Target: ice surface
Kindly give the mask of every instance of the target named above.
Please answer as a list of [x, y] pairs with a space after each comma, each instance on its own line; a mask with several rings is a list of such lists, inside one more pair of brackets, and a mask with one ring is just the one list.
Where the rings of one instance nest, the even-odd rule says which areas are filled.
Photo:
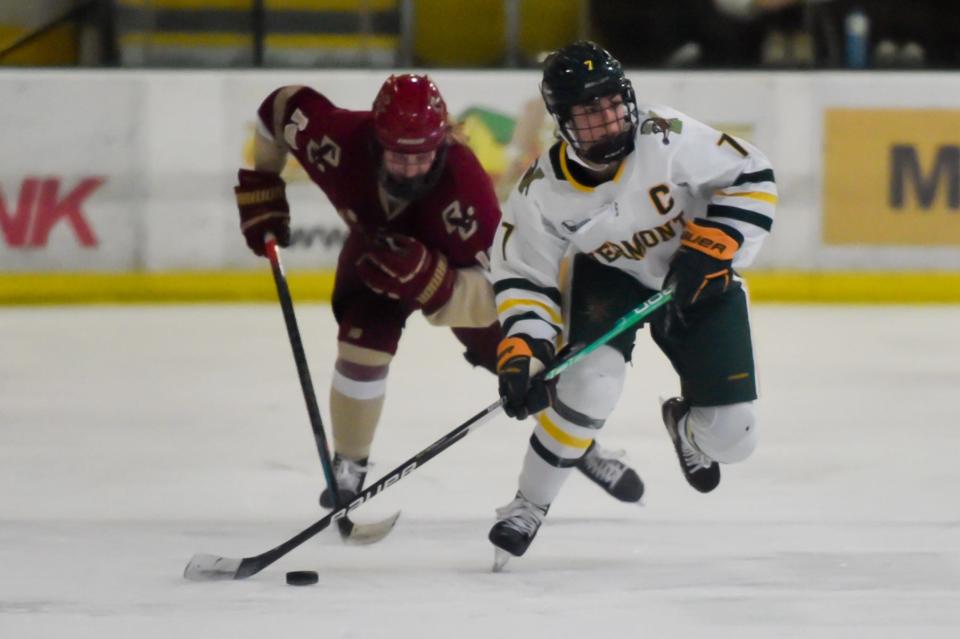
[[[498, 417], [356, 511], [358, 521], [404, 510], [394, 533], [375, 547], [344, 547], [332, 529], [247, 581], [192, 583], [180, 575], [196, 551], [235, 557], [258, 554], [283, 541], [322, 516], [316, 502], [323, 481], [278, 306], [249, 306], [0, 308], [0, 636], [6, 638], [415, 637], [704, 637], [737, 639], [783, 637], [960, 637], [960, 428], [955, 414], [960, 387], [960, 307], [755, 306], [753, 319], [761, 386], [761, 444], [750, 461], [725, 468], [721, 487], [705, 497], [686, 486], [658, 415], [657, 397], [677, 393], [676, 376], [645, 334], [641, 335], [623, 400], [603, 431], [604, 446], [625, 448], [647, 484], [645, 507], [619, 505], [579, 475], [571, 478], [527, 556], [492, 575], [493, 552], [485, 537], [496, 507], [510, 501], [530, 427]], [[466, 365], [451, 334], [413, 318], [391, 372], [385, 416], [373, 451], [374, 477], [386, 472], [496, 399], [493, 378]], [[335, 330], [328, 306], [299, 305], [300, 322], [323, 412], [334, 354]], [[293, 569], [317, 569], [321, 583], [306, 589], [285, 586], [284, 572]]]

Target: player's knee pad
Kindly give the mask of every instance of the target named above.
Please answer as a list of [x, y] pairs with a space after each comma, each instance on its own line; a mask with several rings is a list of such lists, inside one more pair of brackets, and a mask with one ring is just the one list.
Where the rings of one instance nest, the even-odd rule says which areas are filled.
[[723, 463], [735, 463], [747, 459], [755, 449], [757, 442], [757, 429], [754, 402], [744, 402], [736, 404], [706, 407], [691, 407], [687, 420], [687, 432], [692, 435], [693, 442], [702, 452], [714, 460]]
[[604, 420], [613, 410], [620, 396], [626, 374], [626, 367], [623, 355], [612, 347], [604, 345], [567, 370], [560, 376], [557, 387], [557, 399], [565, 406], [594, 419]]

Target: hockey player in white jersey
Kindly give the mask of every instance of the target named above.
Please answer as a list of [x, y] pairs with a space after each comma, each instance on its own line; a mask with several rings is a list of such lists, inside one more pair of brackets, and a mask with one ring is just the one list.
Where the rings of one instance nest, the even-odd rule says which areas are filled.
[[[602, 335], [621, 317], [656, 292], [670, 287], [674, 300], [648, 320], [652, 336], [678, 373], [682, 394], [662, 404], [662, 416], [687, 482], [699, 492], [712, 492], [720, 482], [720, 464], [744, 461], [755, 449], [757, 430], [753, 401], [757, 398], [746, 294], [735, 268], [750, 264], [771, 227], [777, 195], [773, 171], [766, 157], [749, 142], [721, 133], [669, 107], [637, 106], [634, 90], [617, 59], [593, 42], [579, 41], [552, 53], [545, 61], [540, 93], [557, 124], [560, 140], [532, 164], [511, 192], [490, 253], [496, 300], [504, 337], [498, 349], [499, 388], [508, 414], [521, 420], [532, 414], [537, 422], [523, 463], [516, 499], [501, 509], [488, 537], [498, 549], [498, 562], [524, 554], [566, 478], [589, 446], [620, 397], [637, 330], [628, 330], [565, 372], [553, 387], [535, 373], [555, 360], [558, 343], [587, 344]], [[569, 299], [561, 299], [561, 260], [573, 255]]]

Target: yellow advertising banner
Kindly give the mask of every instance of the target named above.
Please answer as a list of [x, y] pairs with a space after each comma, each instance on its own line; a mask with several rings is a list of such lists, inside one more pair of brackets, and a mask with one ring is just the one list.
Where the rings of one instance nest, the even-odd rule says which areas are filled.
[[823, 237], [826, 244], [930, 245], [960, 245], [960, 110], [924, 109], [829, 109], [826, 113], [824, 127]]

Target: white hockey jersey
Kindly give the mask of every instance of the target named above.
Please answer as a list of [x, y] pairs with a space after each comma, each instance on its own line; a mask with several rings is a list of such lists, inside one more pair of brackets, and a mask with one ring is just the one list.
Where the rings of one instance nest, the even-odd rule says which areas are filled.
[[563, 320], [559, 282], [560, 263], [568, 251], [587, 254], [602, 263], [628, 272], [647, 288], [661, 290], [672, 256], [679, 247], [683, 225], [699, 217], [731, 227], [744, 238], [734, 260], [734, 267], [749, 266], [772, 225], [777, 194], [773, 171], [766, 157], [750, 143], [721, 132], [668, 107], [641, 107], [634, 151], [626, 157], [613, 178], [600, 184], [588, 184], [576, 167], [573, 152], [564, 141], [557, 143], [535, 161], [510, 193], [497, 234], [490, 249], [491, 269], [499, 318], [505, 335], [522, 334], [552, 340], [562, 332]]

